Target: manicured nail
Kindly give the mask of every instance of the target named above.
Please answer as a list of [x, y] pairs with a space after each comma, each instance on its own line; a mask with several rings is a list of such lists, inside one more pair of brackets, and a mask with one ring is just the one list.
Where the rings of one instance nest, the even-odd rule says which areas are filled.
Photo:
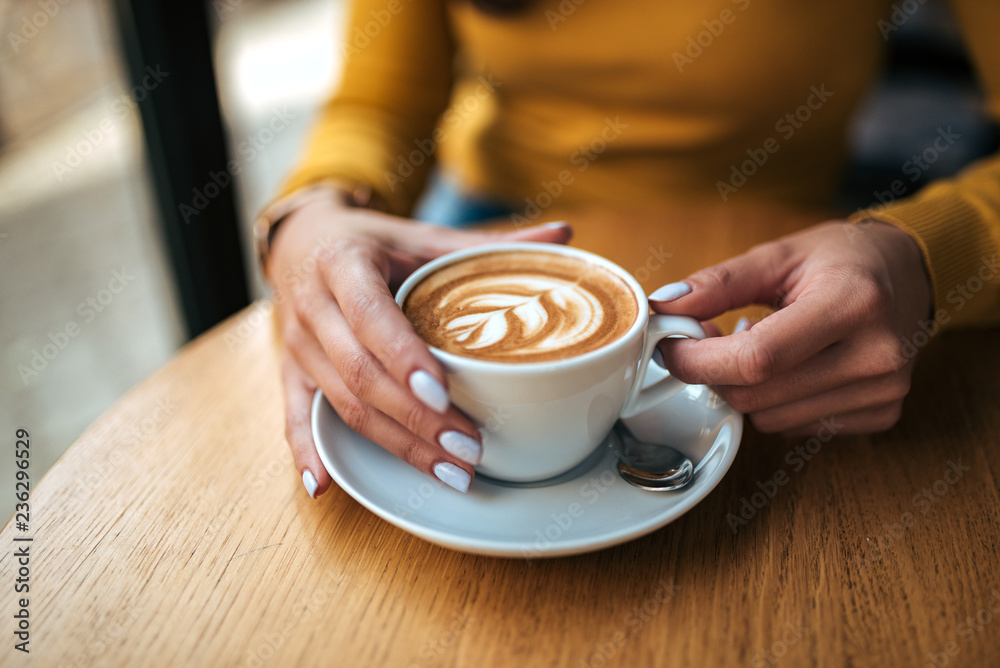
[[658, 347], [655, 347], [651, 356], [653, 361], [661, 367], [665, 369], [665, 362], [662, 353]]
[[425, 371], [419, 370], [412, 373], [409, 378], [409, 387], [417, 399], [435, 411], [442, 414], [446, 412], [450, 403], [450, 399], [446, 390], [432, 375]]
[[467, 435], [457, 431], [445, 431], [439, 438], [439, 443], [447, 452], [464, 461], [473, 465], [477, 465], [480, 461], [482, 457], [482, 446], [479, 442]]
[[741, 317], [738, 321], [733, 331], [734, 334], [741, 332], [749, 328], [750, 323], [749, 319], [745, 317]]
[[302, 474], [302, 481], [310, 497], [314, 499], [316, 498], [315, 494], [318, 487], [318, 484], [314, 476], [309, 469], [305, 469]]
[[441, 462], [434, 466], [433, 470], [437, 478], [442, 482], [463, 493], [467, 492], [471, 483], [471, 477], [467, 472], [451, 463], [445, 462]]
[[691, 286], [683, 282], [676, 282], [664, 286], [658, 289], [649, 295], [649, 299], [654, 301], [669, 302], [689, 294], [692, 290]]

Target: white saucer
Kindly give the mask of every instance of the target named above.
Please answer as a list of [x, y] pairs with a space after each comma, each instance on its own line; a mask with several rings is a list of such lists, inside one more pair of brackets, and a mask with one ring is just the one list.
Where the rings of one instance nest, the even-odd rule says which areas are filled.
[[742, 416], [704, 386], [689, 386], [661, 406], [628, 421], [629, 427], [640, 438], [650, 439], [652, 434], [665, 434], [661, 440], [685, 452], [696, 464], [695, 478], [685, 489], [675, 492], [648, 492], [629, 485], [617, 475], [615, 454], [606, 443], [574, 471], [536, 486], [510, 486], [478, 476], [467, 494], [461, 494], [418, 471], [346, 427], [319, 391], [313, 400], [312, 429], [320, 458], [336, 483], [361, 504], [390, 523], [431, 542], [460, 551], [496, 556], [530, 558], [560, 556], [594, 551], [643, 536], [675, 520], [707, 496], [727, 472], [737, 452], [743, 429]]

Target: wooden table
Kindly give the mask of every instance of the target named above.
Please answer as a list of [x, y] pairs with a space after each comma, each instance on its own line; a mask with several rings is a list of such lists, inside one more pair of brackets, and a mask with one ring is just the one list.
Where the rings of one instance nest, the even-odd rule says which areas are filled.
[[[838, 438], [820, 448], [798, 472], [790, 462], [805, 441], [765, 437], [748, 429], [733, 468], [712, 494], [683, 518], [640, 540], [584, 556], [532, 561], [472, 556], [431, 545], [380, 520], [336, 487], [315, 503], [306, 496], [286, 448], [270, 311], [266, 302], [255, 305], [188, 345], [172, 362], [128, 393], [81, 437], [33, 490], [31, 532], [31, 655], [12, 650], [16, 537], [23, 535], [9, 523], [0, 534], [4, 665], [70, 666], [123, 665], [186, 666], [642, 666], [665, 665], [982, 666], [1000, 661], [1000, 497], [1000, 348], [995, 331], [942, 334], [923, 351], [902, 423], [884, 435]], [[706, 212], [684, 208], [663, 214], [569, 215], [579, 228], [576, 244], [603, 253], [639, 275], [650, 290], [762, 240], [777, 227], [787, 231], [815, 221], [816, 216], [730, 207]], [[734, 534], [726, 515], [740, 513], [745, 501], [762, 505]], [[758, 494], [780, 470], [790, 477], [766, 504]]]

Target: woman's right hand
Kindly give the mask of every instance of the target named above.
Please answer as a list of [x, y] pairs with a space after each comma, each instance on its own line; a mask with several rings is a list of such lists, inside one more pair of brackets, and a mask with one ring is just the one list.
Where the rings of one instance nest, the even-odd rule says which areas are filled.
[[425, 262], [451, 251], [490, 242], [519, 240], [566, 243], [572, 232], [564, 223], [542, 225], [511, 233], [464, 231], [419, 224], [371, 210], [347, 207], [342, 193], [331, 189], [301, 205], [283, 221], [273, 237], [267, 271], [275, 287], [283, 341], [282, 374], [286, 405], [286, 437], [307, 491], [314, 497], [326, 491], [332, 481], [317, 455], [310, 428], [311, 399], [318, 386], [349, 427], [422, 471], [465, 493], [482, 454], [481, 436], [472, 422], [450, 403], [445, 374], [394, 301], [393, 294], [405, 277]]

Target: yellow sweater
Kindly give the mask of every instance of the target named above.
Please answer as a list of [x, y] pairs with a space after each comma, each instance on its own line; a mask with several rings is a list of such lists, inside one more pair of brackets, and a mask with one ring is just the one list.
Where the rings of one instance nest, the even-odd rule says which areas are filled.
[[[303, 161], [285, 184], [284, 193], [330, 178], [368, 184], [400, 215], [409, 213], [434, 160], [470, 190], [500, 198], [531, 219], [547, 201], [544, 193], [557, 191], [559, 204], [573, 206], [635, 202], [661, 207], [680, 200], [720, 201], [763, 200], [809, 206], [827, 204], [845, 159], [845, 135], [848, 118], [880, 68], [884, 37], [921, 2], [765, 0], [705, 0], [682, 2], [655, 0], [544, 0], [511, 18], [493, 18], [458, 0], [356, 0], [343, 49], [346, 63], [340, 92], [324, 107]], [[917, 195], [856, 216], [898, 224], [919, 239], [930, 271], [937, 309], [947, 309], [949, 325], [1000, 323], [1000, 270], [995, 262], [1000, 241], [1000, 157], [990, 157], [954, 179], [933, 183]], [[995, 0], [952, 0], [995, 118], [1000, 116], [1000, 3]]]

